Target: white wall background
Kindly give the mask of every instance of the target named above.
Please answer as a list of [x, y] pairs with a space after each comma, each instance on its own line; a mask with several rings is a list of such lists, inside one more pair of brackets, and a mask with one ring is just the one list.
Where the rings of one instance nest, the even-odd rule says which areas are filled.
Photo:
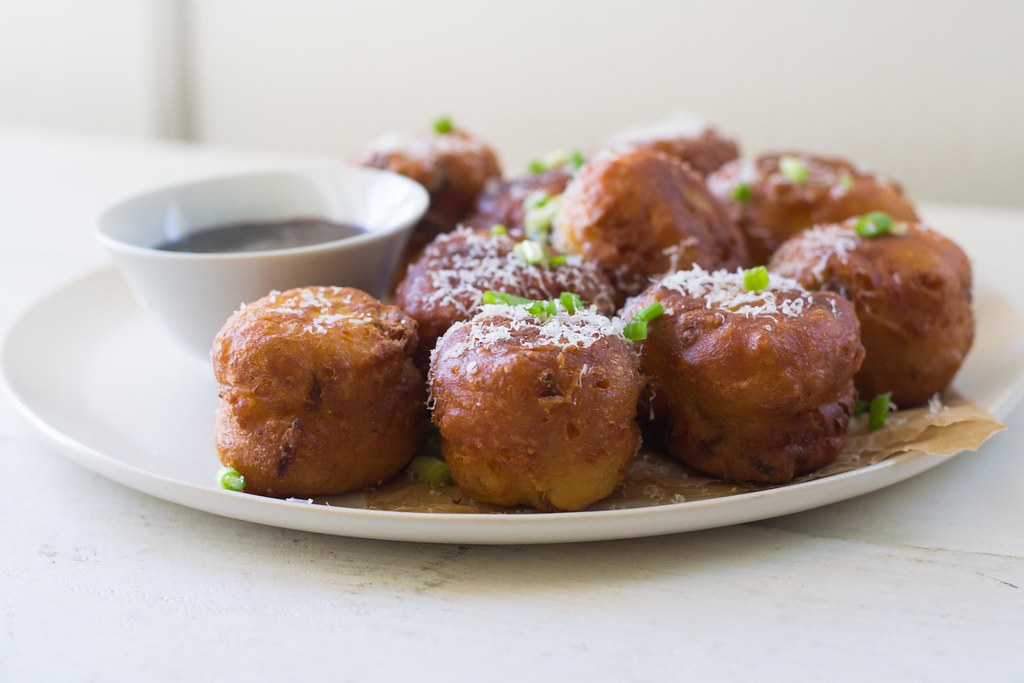
[[682, 107], [697, 112], [740, 138], [746, 151], [786, 148], [835, 153], [858, 159], [901, 179], [916, 198], [1024, 206], [1020, 164], [1024, 151], [1024, 2], [1001, 0], [716, 1], [711, 0], [606, 2], [590, 0], [496, 2], [381, 0], [375, 2], [215, 0], [95, 0], [91, 2], [0, 0], [0, 120], [140, 135], [175, 134], [217, 144], [343, 156], [386, 129], [415, 130], [445, 112], [495, 144], [511, 170], [552, 147], [584, 147], [623, 127], [653, 120]]

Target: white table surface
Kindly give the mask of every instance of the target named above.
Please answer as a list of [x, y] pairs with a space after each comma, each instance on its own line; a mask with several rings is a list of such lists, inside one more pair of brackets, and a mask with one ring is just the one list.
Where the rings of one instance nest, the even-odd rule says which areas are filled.
[[[524, 547], [444, 546], [360, 540], [265, 527], [197, 512], [126, 489], [66, 460], [41, 441], [4, 397], [0, 409], [0, 681], [73, 680], [306, 679], [324, 681], [403, 680], [703, 680], [1024, 680], [1024, 409], [1019, 407], [1007, 418], [1008, 431], [997, 435], [976, 454], [967, 454], [911, 480], [862, 497], [796, 515], [728, 528], [628, 541]], [[168, 182], [234, 170], [294, 165], [304, 161], [176, 145], [79, 138], [35, 131], [0, 130], [0, 335], [38, 298], [74, 277], [110, 263], [89, 236], [93, 217], [106, 205], [126, 194]], [[1008, 292], [1021, 279], [1024, 212], [926, 204], [923, 212], [936, 227], [961, 242], [987, 280]]]

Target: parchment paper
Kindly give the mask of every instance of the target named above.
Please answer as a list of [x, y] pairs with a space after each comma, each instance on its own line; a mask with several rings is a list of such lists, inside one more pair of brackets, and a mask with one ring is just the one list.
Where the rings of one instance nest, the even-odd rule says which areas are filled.
[[[869, 466], [901, 453], [912, 451], [922, 454], [952, 455], [960, 452], [977, 450], [989, 437], [1006, 428], [982, 409], [953, 394], [947, 394], [942, 403], [933, 400], [932, 405], [890, 413], [886, 427], [875, 431], [867, 430], [867, 415], [854, 418], [851, 422], [846, 445], [835, 462], [811, 474], [797, 479], [794, 483], [817, 479]], [[703, 475], [675, 460], [660, 450], [644, 445], [629, 469], [625, 480], [613, 494], [589, 509], [620, 509], [699, 500], [738, 494], [775, 487], [771, 486], [728, 482]], [[535, 511], [524, 508], [511, 509], [475, 503], [456, 486], [433, 489], [408, 475], [403, 475], [366, 494], [366, 505], [372, 509], [417, 512], [530, 513]]]

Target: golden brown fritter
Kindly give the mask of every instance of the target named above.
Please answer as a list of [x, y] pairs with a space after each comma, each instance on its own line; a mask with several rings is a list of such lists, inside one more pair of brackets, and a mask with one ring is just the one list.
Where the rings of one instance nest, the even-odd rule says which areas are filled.
[[553, 197], [562, 193], [572, 178], [572, 172], [567, 167], [559, 167], [535, 174], [521, 176], [505, 180], [491, 180], [483, 191], [477, 198], [474, 210], [465, 221], [467, 225], [479, 228], [489, 228], [498, 224], [506, 226], [513, 234], [521, 234], [524, 226], [525, 204], [532, 195], [539, 192], [544, 192]]
[[212, 359], [221, 399], [216, 422], [216, 444], [222, 464], [236, 468], [246, 479], [246, 492], [278, 497], [304, 497], [334, 495], [378, 484], [398, 472], [416, 453], [424, 439], [423, 377], [411, 362], [417, 339], [415, 322], [396, 307], [386, 306], [359, 290], [333, 287], [309, 287], [271, 294], [239, 310], [227, 322], [215, 339]]
[[[755, 158], [732, 161], [708, 177], [708, 188], [722, 203], [746, 237], [752, 265], [765, 265], [771, 255], [786, 239], [815, 224], [838, 221], [873, 211], [884, 211], [901, 220], [918, 220], [915, 208], [903, 194], [901, 187], [891, 180], [863, 169], [845, 160], [797, 153], [763, 155]], [[788, 160], [780, 169], [780, 162], [784, 157]]]
[[739, 147], [735, 141], [723, 135], [716, 129], [697, 122], [687, 122], [680, 126], [669, 125], [642, 128], [626, 131], [610, 139], [607, 146], [622, 148], [631, 147], [651, 149], [662, 152], [685, 163], [701, 177], [705, 177], [728, 162], [739, 157]]
[[435, 240], [409, 269], [406, 277], [397, 288], [397, 304], [417, 321], [420, 338], [416, 362], [420, 368], [427, 368], [430, 353], [439, 337], [455, 322], [468, 319], [480, 309], [482, 293], [491, 290], [531, 299], [552, 299], [564, 292], [578, 293], [583, 300], [596, 305], [601, 312], [611, 314], [614, 310], [614, 290], [600, 271], [592, 264], [585, 263], [577, 256], [569, 256], [563, 265], [529, 265], [513, 251], [517, 240], [507, 235], [492, 235], [489, 230], [461, 228]]
[[489, 146], [465, 132], [456, 130], [448, 133], [427, 133], [415, 136], [387, 136], [374, 143], [366, 150], [351, 160], [357, 165], [384, 169], [409, 177], [424, 186], [430, 195], [430, 206], [426, 217], [441, 233], [453, 229], [471, 210], [477, 197], [489, 180], [500, 177], [501, 171], [497, 156]]
[[641, 385], [636, 358], [621, 335], [621, 327], [592, 309], [571, 315], [564, 310], [546, 321], [526, 313], [521, 307], [489, 306], [470, 321], [457, 323], [440, 340], [432, 362], [430, 383], [434, 405], [433, 420], [441, 432], [443, 455], [457, 484], [477, 501], [506, 506], [525, 504], [541, 510], [580, 510], [610, 494], [623, 480], [628, 465], [640, 445], [640, 433], [635, 418]]
[[868, 239], [859, 237], [855, 230], [856, 218], [843, 223], [818, 226], [785, 242], [772, 258], [770, 268], [779, 274], [796, 279], [807, 288], [838, 292], [854, 304], [867, 357], [855, 381], [860, 394], [868, 399], [891, 390], [893, 402], [902, 407], [920, 404], [949, 385], [973, 343], [974, 325], [971, 303], [972, 274], [969, 260], [957, 244], [920, 224], [905, 224], [906, 235], [885, 235]]
[[739, 231], [728, 219], [718, 201], [710, 195], [702, 180], [681, 162], [657, 151], [646, 149], [632, 149], [624, 152], [603, 151], [582, 168], [562, 196], [561, 207], [555, 221], [553, 244], [567, 253], [578, 253], [599, 265], [619, 292], [619, 302], [644, 290], [654, 277], [696, 264], [706, 268], [732, 268], [747, 262], [745, 243]]
[[698, 268], [670, 275], [629, 303], [627, 317], [656, 300], [666, 312], [649, 323], [647, 340], [640, 342], [641, 370], [648, 378], [647, 409], [662, 443], [673, 456], [705, 473], [731, 480], [783, 483], [832, 462], [842, 448], [856, 397], [852, 379], [864, 356], [853, 306], [836, 294], [804, 291], [796, 282], [773, 276], [769, 289], [750, 293], [744, 289], [742, 271], [709, 273]]

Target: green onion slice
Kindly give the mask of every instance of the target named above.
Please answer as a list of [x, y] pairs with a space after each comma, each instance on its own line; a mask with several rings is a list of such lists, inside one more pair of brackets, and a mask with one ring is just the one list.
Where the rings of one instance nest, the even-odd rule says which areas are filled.
[[446, 116], [443, 116], [438, 118], [433, 122], [432, 127], [435, 133], [442, 134], [446, 134], [451, 132], [455, 129], [453, 123], [450, 117]]
[[752, 193], [749, 184], [741, 181], [733, 190], [731, 194], [733, 200], [740, 203], [746, 203], [751, 197]]
[[549, 300], [548, 301], [538, 300], [534, 300], [526, 310], [533, 315], [544, 319], [557, 315], [558, 309], [557, 302]]
[[799, 158], [794, 156], [782, 156], [779, 161], [779, 169], [783, 176], [792, 182], [798, 184], [806, 183], [809, 179], [809, 170], [805, 162]]
[[551, 198], [550, 193], [544, 190], [538, 190], [528, 195], [524, 201], [524, 208], [528, 210], [534, 208], [538, 208], [544, 206]]
[[571, 162], [571, 152], [564, 149], [556, 149], [546, 154], [542, 160], [547, 170], [558, 168], [566, 165]]
[[879, 429], [885, 426], [891, 406], [891, 391], [877, 396], [870, 401], [868, 412], [869, 417], [868, 424], [869, 430], [874, 431]]
[[547, 251], [543, 244], [539, 242], [531, 240], [524, 240], [515, 244], [513, 248], [513, 252], [528, 265], [544, 265], [547, 261]]
[[224, 467], [219, 470], [217, 477], [219, 485], [225, 489], [238, 492], [244, 491], [245, 487], [245, 477], [232, 467]]
[[547, 167], [542, 160], [533, 160], [528, 163], [527, 169], [529, 173], [534, 175], [542, 173], [546, 171]]
[[512, 306], [530, 304], [533, 300], [509, 294], [492, 290], [488, 290], [482, 293], [481, 304], [503, 304]]
[[869, 405], [867, 401], [858, 399], [855, 403], [854, 408], [853, 415], [856, 417], [864, 414], [868, 411]]
[[570, 156], [569, 163], [574, 171], [578, 171], [586, 162], [584, 155], [578, 150], [574, 150]]
[[759, 291], [768, 287], [769, 283], [769, 275], [766, 266], [759, 266], [744, 271], [743, 276], [743, 283], [746, 291]]
[[645, 321], [635, 321], [626, 324], [623, 329], [623, 336], [630, 341], [640, 341], [646, 339], [648, 335], [648, 323]]
[[877, 211], [863, 215], [856, 221], [855, 228], [856, 234], [863, 238], [874, 238], [891, 232], [894, 224], [892, 217], [888, 213]]
[[538, 191], [528, 196], [524, 203], [524, 229], [528, 238], [541, 243], [546, 243], [554, 221], [560, 207], [560, 196], [553, 197], [545, 191]]
[[565, 310], [571, 314], [575, 314], [577, 310], [583, 309], [586, 305], [579, 294], [571, 292], [562, 292], [559, 298], [559, 302]]
[[568, 256], [563, 254], [550, 257], [548, 261], [548, 265], [552, 267], [563, 265], [567, 262]]
[[507, 228], [502, 224], [496, 224], [492, 226], [491, 231], [492, 236], [508, 235], [509, 233]]
[[436, 457], [431, 456], [421, 455], [413, 459], [408, 468], [411, 473], [422, 481], [428, 484], [433, 488], [439, 488], [452, 484], [452, 479], [449, 468], [444, 461]]
[[665, 309], [661, 303], [657, 301], [654, 301], [643, 308], [633, 316], [633, 321], [645, 322], [649, 322], [663, 314]]

